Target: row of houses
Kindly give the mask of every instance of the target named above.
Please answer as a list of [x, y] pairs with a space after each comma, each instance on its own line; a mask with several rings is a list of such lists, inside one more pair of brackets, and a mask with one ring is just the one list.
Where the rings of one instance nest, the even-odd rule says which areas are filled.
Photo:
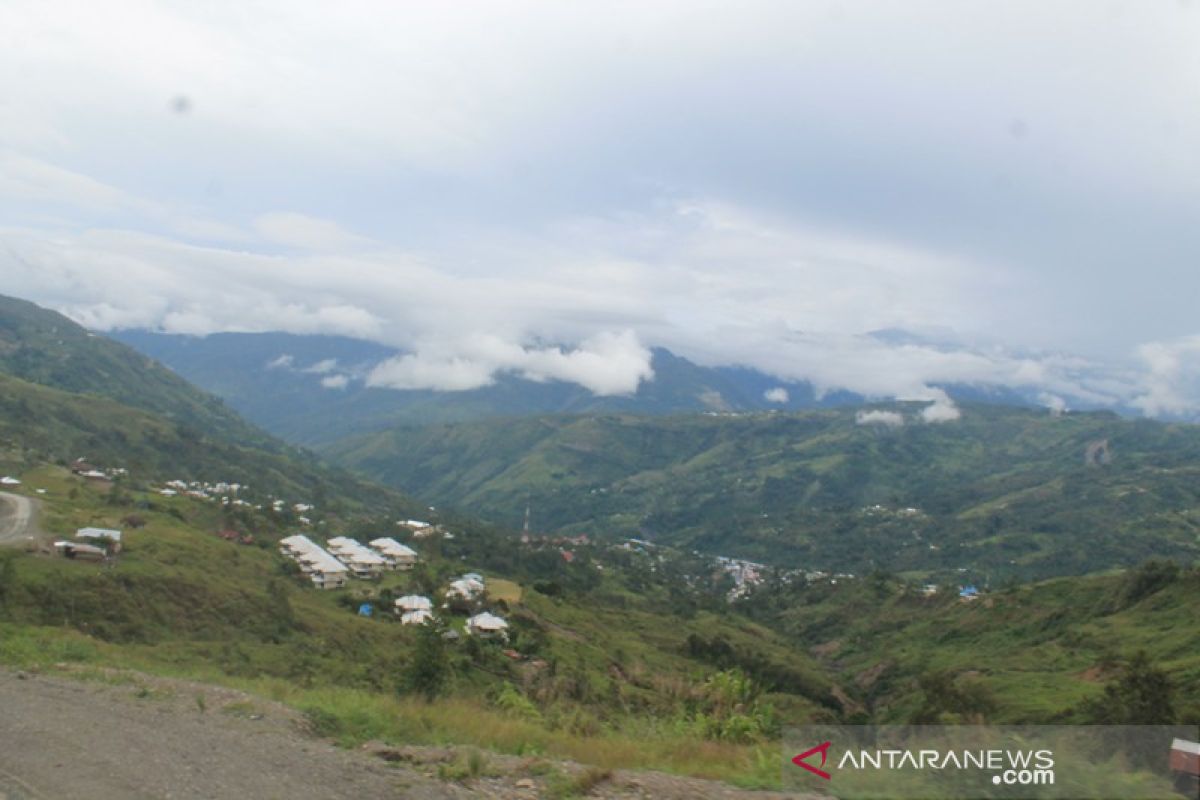
[[[407, 595], [394, 600], [394, 612], [400, 616], [402, 624], [423, 624], [434, 620], [433, 602], [429, 597], [418, 595]], [[504, 618], [486, 611], [482, 611], [468, 618], [465, 625], [465, 630], [467, 634], [484, 638], [507, 638], [508, 624]]]
[[371, 541], [368, 547], [351, 538], [337, 537], [327, 541], [327, 550], [300, 533], [280, 540], [280, 553], [298, 563], [303, 571], [318, 588], [327, 589], [342, 588], [350, 575], [362, 579], [374, 578], [386, 570], [410, 570], [419, 559], [416, 551], [390, 538], [380, 538]]

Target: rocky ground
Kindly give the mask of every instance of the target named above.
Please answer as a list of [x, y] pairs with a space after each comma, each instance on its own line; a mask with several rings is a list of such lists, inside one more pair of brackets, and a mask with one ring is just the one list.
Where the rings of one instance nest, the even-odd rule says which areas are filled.
[[369, 744], [350, 752], [311, 735], [303, 718], [291, 709], [229, 689], [132, 673], [64, 668], [37, 674], [0, 670], [0, 800], [24, 800], [87, 797], [93, 800], [225, 798], [362, 798], [410, 798], [417, 800], [468, 798], [531, 799], [545, 797], [646, 798], [677, 800], [773, 800], [791, 795], [740, 790], [717, 783], [648, 772], [609, 772], [574, 763], [500, 755], [463, 749]]

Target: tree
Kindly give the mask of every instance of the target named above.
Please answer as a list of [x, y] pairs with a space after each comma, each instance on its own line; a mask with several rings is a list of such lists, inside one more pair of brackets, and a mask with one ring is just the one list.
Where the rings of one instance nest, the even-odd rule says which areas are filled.
[[1139, 651], [1123, 664], [1117, 676], [1107, 684], [1101, 697], [1087, 703], [1084, 710], [1089, 722], [1095, 724], [1118, 725], [1169, 725], [1175, 723], [1174, 687], [1166, 672], [1154, 666], [1145, 651]]
[[404, 685], [407, 690], [423, 695], [430, 702], [442, 692], [448, 680], [449, 662], [441, 625], [431, 621], [418, 626], [417, 639], [412, 656], [404, 674]]

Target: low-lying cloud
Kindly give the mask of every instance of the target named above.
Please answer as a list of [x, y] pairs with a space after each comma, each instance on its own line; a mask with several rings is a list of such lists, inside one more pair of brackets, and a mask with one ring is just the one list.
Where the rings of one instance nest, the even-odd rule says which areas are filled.
[[900, 412], [876, 409], [876, 410], [859, 411], [856, 415], [856, 424], [865, 426], [902, 427], [905, 423], [905, 418]]
[[493, 336], [482, 335], [451, 342], [424, 343], [417, 352], [397, 356], [376, 366], [367, 377], [367, 385], [399, 389], [429, 389], [447, 391], [463, 391], [491, 385], [498, 375], [508, 373], [536, 382], [561, 381], [579, 384], [597, 395], [623, 395], [635, 393], [640, 383], [653, 377], [650, 350], [642, 345], [633, 331], [603, 332], [589, 338], [573, 348], [520, 346]]

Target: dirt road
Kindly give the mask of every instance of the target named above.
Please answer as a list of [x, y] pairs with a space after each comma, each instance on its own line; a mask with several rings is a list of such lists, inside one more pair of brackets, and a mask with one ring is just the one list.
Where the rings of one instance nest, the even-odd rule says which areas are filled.
[[[389, 747], [377, 742], [349, 752], [306, 733], [302, 719], [294, 710], [229, 689], [131, 673], [92, 673], [25, 674], [0, 668], [0, 800], [45, 800], [85, 797], [95, 800], [211, 800], [215, 798], [313, 800], [404, 798], [408, 800], [443, 800], [473, 798], [528, 800], [549, 795], [553, 773], [560, 779], [585, 776], [589, 769], [579, 764], [486, 753], [478, 776], [458, 781], [438, 779], [442, 766], [464, 763], [463, 748]], [[744, 791], [718, 783], [656, 773], [618, 771], [586, 784], [586, 797], [608, 800], [780, 800], [785, 794]]]
[[0, 491], [0, 545], [20, 545], [28, 543], [39, 535], [36, 526], [38, 505], [37, 501], [21, 495]]
[[408, 769], [398, 769], [361, 753], [345, 751], [301, 733], [287, 716], [268, 709], [238, 716], [222, 709], [216, 689], [200, 695], [154, 686], [112, 686], [46, 676], [19, 677], [12, 672], [0, 672], [0, 791], [10, 799], [31, 800], [86, 797], [101, 800], [156, 798], [366, 798], [410, 798], [430, 800], [468, 796], [458, 787], [437, 782]]

